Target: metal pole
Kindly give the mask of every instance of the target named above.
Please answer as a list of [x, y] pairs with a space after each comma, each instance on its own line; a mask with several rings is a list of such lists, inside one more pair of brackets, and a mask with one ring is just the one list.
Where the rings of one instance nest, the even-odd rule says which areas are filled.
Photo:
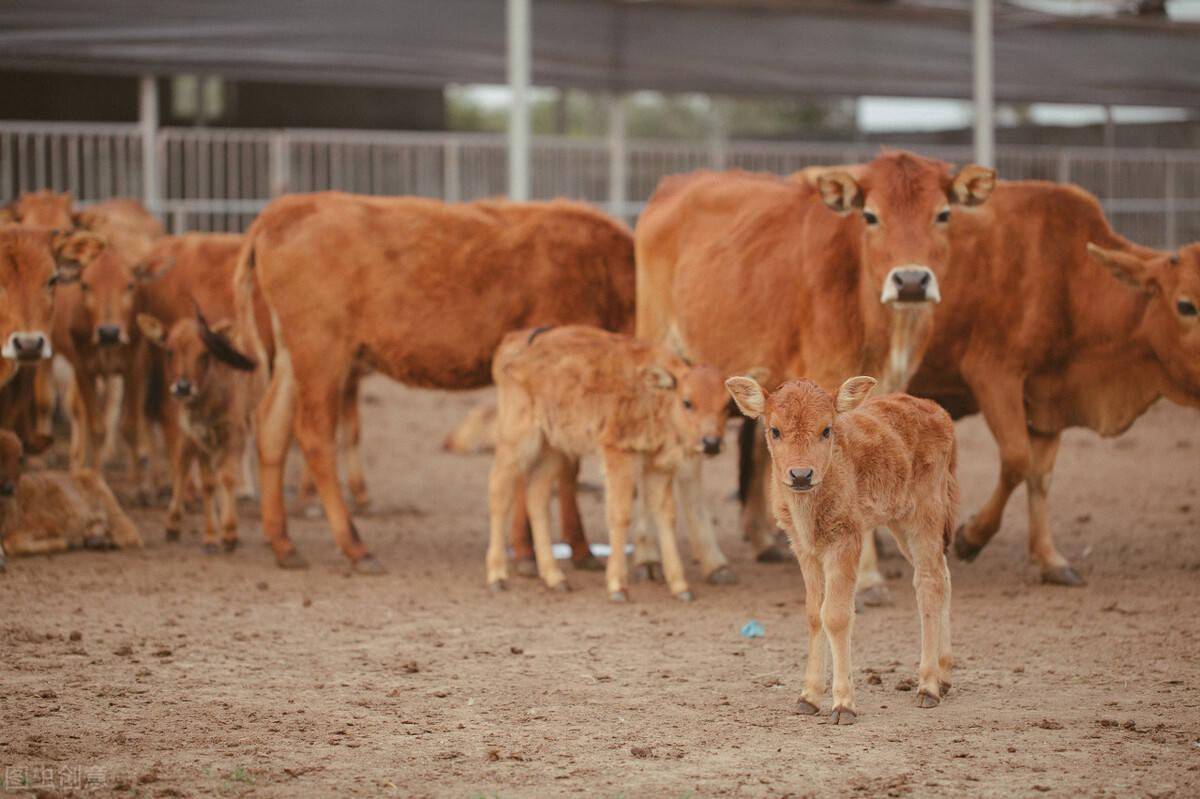
[[159, 189], [157, 147], [157, 135], [159, 114], [158, 105], [157, 83], [154, 75], [145, 75], [140, 78], [139, 87], [139, 128], [141, 137], [143, 186], [143, 202], [151, 213], [157, 214], [159, 210]]
[[973, 0], [972, 29], [973, 37], [974, 87], [974, 149], [976, 164], [993, 168], [995, 161], [994, 142], [994, 95], [992, 17], [992, 0]]
[[510, 109], [508, 137], [509, 177], [509, 198], [516, 201], [528, 201], [530, 194], [530, 134], [529, 91], [531, 76], [531, 0], [507, 0], [507, 25], [508, 79], [512, 97]]
[[624, 218], [627, 199], [627, 163], [625, 101], [625, 97], [617, 92], [608, 97], [609, 123], [609, 213], [619, 218]]

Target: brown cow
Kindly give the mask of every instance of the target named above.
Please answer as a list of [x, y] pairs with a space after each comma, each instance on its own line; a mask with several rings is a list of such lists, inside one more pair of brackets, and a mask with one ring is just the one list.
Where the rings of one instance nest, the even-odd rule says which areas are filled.
[[109, 245], [121, 252], [126, 259], [135, 264], [143, 262], [149, 255], [154, 243], [165, 235], [162, 225], [139, 201], [127, 198], [114, 198], [90, 206], [76, 214], [77, 225], [102, 236]]
[[1096, 199], [1077, 187], [1040, 182], [1003, 182], [980, 214], [957, 219], [950, 225], [954, 276], [943, 285], [944, 301], [937, 311], [933, 339], [909, 390], [938, 400], [957, 414], [982, 412], [997, 442], [1001, 461], [999, 483], [989, 500], [959, 531], [955, 552], [970, 561], [998, 530], [1005, 505], [1014, 488], [1024, 481], [1029, 497], [1029, 547], [1045, 582], [1076, 586], [1084, 581], [1054, 545], [1047, 519], [1047, 490], [1062, 430], [1080, 425], [1110, 437], [1125, 431], [1159, 396], [1196, 408], [1200, 398], [1200, 244], [1170, 255], [1135, 246], [1112, 231]]
[[[194, 461], [200, 468], [205, 524], [203, 538], [205, 551], [213, 554], [218, 551], [217, 523], [221, 529], [221, 540], [227, 553], [236, 548], [238, 540], [234, 491], [239, 463], [248, 439], [250, 396], [249, 372], [255, 369], [255, 363], [237, 351], [223, 334], [233, 326], [231, 320], [209, 327], [202, 314], [176, 322], [169, 331], [158, 318], [144, 313], [137, 316], [138, 327], [150, 342], [164, 351], [166, 362], [166, 378], [172, 398], [178, 402], [178, 417], [181, 434], [172, 451], [172, 495], [167, 514], [166, 535], [169, 542], [180, 538], [185, 489]], [[214, 505], [214, 484], [218, 500]]]
[[[637, 332], [640, 337], [670, 346], [688, 358], [713, 364], [729, 375], [764, 369], [775, 381], [806, 375], [830, 391], [852, 376], [864, 373], [881, 376], [885, 391], [902, 389], [922, 359], [930, 333], [933, 310], [950, 266], [948, 229], [951, 216], [970, 216], [987, 198], [995, 181], [994, 171], [971, 165], [952, 175], [946, 165], [904, 152], [889, 152], [852, 171], [823, 171], [814, 182], [738, 172], [702, 172], [664, 179], [639, 220], [636, 232], [638, 280]], [[763, 560], [779, 558], [761, 484], [744, 508], [742, 525]], [[707, 511], [701, 511], [694, 545], [706, 574], [719, 575], [729, 567], [716, 542]], [[873, 568], [874, 581], [862, 589], [883, 591], [882, 577]], [[640, 548], [639, 562], [655, 558], [649, 548]]]
[[804, 575], [809, 636], [808, 661], [799, 712], [818, 714], [825, 681], [821, 630], [827, 634], [833, 654], [833, 724], [853, 724], [856, 718], [851, 671], [851, 634], [857, 573], [864, 536], [880, 525], [887, 525], [905, 557], [912, 563], [922, 637], [917, 705], [924, 708], [936, 706], [949, 688], [952, 663], [950, 636], [950, 576], [945, 555], [953, 534], [958, 501], [954, 427], [949, 415], [934, 403], [899, 393], [864, 402], [877, 381], [863, 376], [847, 379], [834, 398], [809, 380], [788, 382], [770, 394], [751, 378], [733, 377], [726, 384], [742, 412], [753, 418], [763, 417], [772, 466], [771, 495], [775, 518], [788, 534]]
[[549, 330], [525, 330], [507, 334], [496, 354], [492, 374], [498, 390], [496, 454], [489, 482], [490, 540], [487, 556], [487, 581], [494, 590], [506, 587], [507, 574], [504, 529], [519, 480], [524, 477], [538, 570], [548, 588], [563, 590], [568, 586], [551, 553], [549, 503], [551, 488], [564, 463], [576, 463], [583, 455], [597, 451], [602, 455], [606, 484], [606, 511], [611, 551], [607, 564], [607, 586], [611, 599], [625, 601], [628, 587], [625, 548], [638, 476], [660, 536], [666, 582], [675, 596], [686, 601], [693, 599], [675, 543], [675, 504], [672, 485], [677, 468], [694, 453], [713, 453], [719, 449], [729, 405], [720, 373], [708, 366], [692, 366], [667, 350], [627, 336], [583, 326], [570, 326]]
[[[263, 525], [281, 565], [303, 565], [287, 535], [282, 492], [283, 465], [290, 435], [294, 428], [337, 542], [345, 555], [363, 571], [382, 570], [357, 534], [338, 488], [335, 445], [338, 412], [348, 379], [359, 362], [411, 386], [450, 389], [474, 388], [490, 383], [492, 356], [504, 333], [532, 325], [579, 323], [618, 329], [628, 324], [633, 293], [632, 240], [626, 228], [587, 206], [562, 201], [524, 205], [489, 202], [454, 205], [425, 199], [364, 197], [332, 192], [284, 197], [271, 203], [252, 225], [239, 267], [239, 327], [254, 330], [249, 298], [255, 282], [262, 290], [276, 336], [270, 385], [257, 413]], [[577, 560], [591, 557], [585, 542], [571, 541]]]
[[123, 512], [100, 475], [89, 470], [71, 473], [50, 471], [22, 474], [23, 454], [20, 439], [10, 431], [0, 431], [0, 570], [4, 570], [4, 555], [30, 555], [57, 552], [80, 547], [105, 548], [111, 545], [121, 548], [140, 547], [142, 542], [136, 528]]
[[75, 226], [72, 195], [68, 193], [60, 193], [49, 190], [42, 190], [35, 192], [25, 192], [4, 208], [6, 219], [0, 219], [2, 223], [16, 224], [49, 230], [67, 231]]

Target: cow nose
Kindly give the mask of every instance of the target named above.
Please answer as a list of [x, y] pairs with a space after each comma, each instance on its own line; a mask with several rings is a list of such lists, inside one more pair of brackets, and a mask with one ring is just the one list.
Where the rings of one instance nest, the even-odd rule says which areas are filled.
[[710, 436], [706, 436], [702, 438], [703, 451], [705, 455], [716, 455], [721, 451], [723, 443], [721, 437]]
[[46, 337], [39, 333], [14, 333], [10, 339], [11, 350], [15, 359], [23, 361], [36, 360], [46, 357], [47, 341]]
[[811, 468], [789, 468], [788, 475], [791, 481], [791, 488], [808, 488], [812, 486], [812, 478], [815, 471]]
[[96, 329], [97, 340], [101, 345], [108, 346], [115, 345], [120, 342], [121, 334], [121, 330], [117, 325], [107, 324], [101, 324]]
[[171, 388], [171, 393], [178, 398], [183, 398], [190, 397], [193, 392], [193, 387], [190, 381], [186, 378], [178, 378], [173, 384]]
[[15, 485], [13, 481], [9, 480], [0, 481], [0, 496], [12, 497], [15, 492]]
[[886, 279], [881, 298], [883, 303], [894, 302], [909, 303], [940, 302], [940, 294], [936, 278], [929, 268], [920, 266], [898, 267], [891, 270]]

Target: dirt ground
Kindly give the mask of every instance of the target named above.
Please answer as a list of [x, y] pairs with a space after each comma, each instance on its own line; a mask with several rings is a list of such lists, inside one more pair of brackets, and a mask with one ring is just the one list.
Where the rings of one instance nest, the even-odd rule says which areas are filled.
[[[204, 556], [195, 531], [173, 546], [163, 542], [162, 510], [135, 513], [148, 545], [141, 553], [82, 553], [12, 561], [0, 581], [0, 758], [7, 791], [135, 795], [619, 797], [796, 796], [1199, 796], [1200, 773], [1200, 414], [1160, 403], [1120, 440], [1072, 432], [1062, 450], [1050, 503], [1060, 545], [1090, 583], [1080, 590], [1041, 586], [1026, 559], [1024, 492], [1013, 498], [1000, 535], [974, 564], [953, 563], [955, 688], [938, 709], [919, 710], [905, 681], [915, 677], [919, 629], [907, 564], [889, 559], [896, 605], [859, 614], [854, 635], [858, 725], [841, 728], [795, 713], [806, 641], [799, 567], [755, 564], [735, 532], [734, 457], [728, 450], [709, 469], [708, 487], [740, 585], [719, 588], [696, 584], [697, 602], [680, 604], [660, 585], [635, 585], [628, 605], [607, 602], [600, 573], [568, 573], [576, 591], [558, 596], [525, 579], [495, 598], [484, 587], [487, 457], [447, 456], [437, 447], [447, 429], [481, 396], [409, 391], [375, 378], [367, 387], [365, 459], [376, 505], [358, 527], [390, 572], [382, 577], [350, 576], [323, 522], [293, 518], [292, 531], [312, 567], [299, 573], [276, 570], [250, 506], [242, 512], [244, 548], [233, 555]], [[965, 513], [982, 503], [996, 474], [995, 446], [977, 417], [958, 424]], [[602, 499], [592, 492], [581, 501], [594, 540], [603, 541]], [[746, 640], [737, 631], [749, 618], [763, 622], [765, 638]]]

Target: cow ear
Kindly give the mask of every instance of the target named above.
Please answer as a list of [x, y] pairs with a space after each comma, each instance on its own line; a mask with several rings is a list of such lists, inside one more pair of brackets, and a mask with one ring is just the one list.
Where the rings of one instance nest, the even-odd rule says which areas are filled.
[[160, 280], [176, 266], [176, 260], [174, 256], [167, 256], [157, 257], [152, 256], [134, 267], [133, 272], [135, 279], [144, 283]]
[[656, 390], [669, 390], [674, 388], [676, 384], [674, 376], [666, 369], [658, 365], [651, 365], [643, 368], [640, 373], [644, 384], [649, 388]]
[[79, 272], [103, 251], [105, 244], [104, 239], [90, 232], [70, 231], [56, 231], [51, 234], [52, 247], [60, 273]]
[[877, 383], [876, 379], [868, 376], [858, 376], [846, 380], [839, 389], [836, 400], [835, 406], [837, 413], [845, 413], [853, 410], [860, 406], [866, 399]]
[[972, 164], [964, 167], [956, 174], [952, 182], [948, 195], [951, 202], [969, 206], [979, 205], [986, 201], [995, 187], [996, 183], [996, 172], [992, 169]]
[[1147, 260], [1134, 254], [1100, 247], [1089, 241], [1087, 248], [1089, 255], [1098, 263], [1110, 271], [1116, 278], [1130, 287], [1149, 294], [1155, 293], [1156, 287], [1151, 272], [1150, 265]]
[[844, 214], [856, 209], [862, 209], [864, 202], [863, 193], [857, 181], [849, 173], [842, 171], [833, 171], [823, 173], [817, 176], [816, 183], [822, 199], [826, 206], [837, 213]]
[[166, 332], [164, 327], [159, 319], [149, 314], [143, 313], [137, 314], [137, 323], [140, 330], [145, 337], [156, 345], [163, 346], [165, 342]]
[[756, 379], [752, 377], [736, 376], [725, 380], [725, 386], [740, 410], [744, 415], [755, 420], [763, 414], [767, 394]]

